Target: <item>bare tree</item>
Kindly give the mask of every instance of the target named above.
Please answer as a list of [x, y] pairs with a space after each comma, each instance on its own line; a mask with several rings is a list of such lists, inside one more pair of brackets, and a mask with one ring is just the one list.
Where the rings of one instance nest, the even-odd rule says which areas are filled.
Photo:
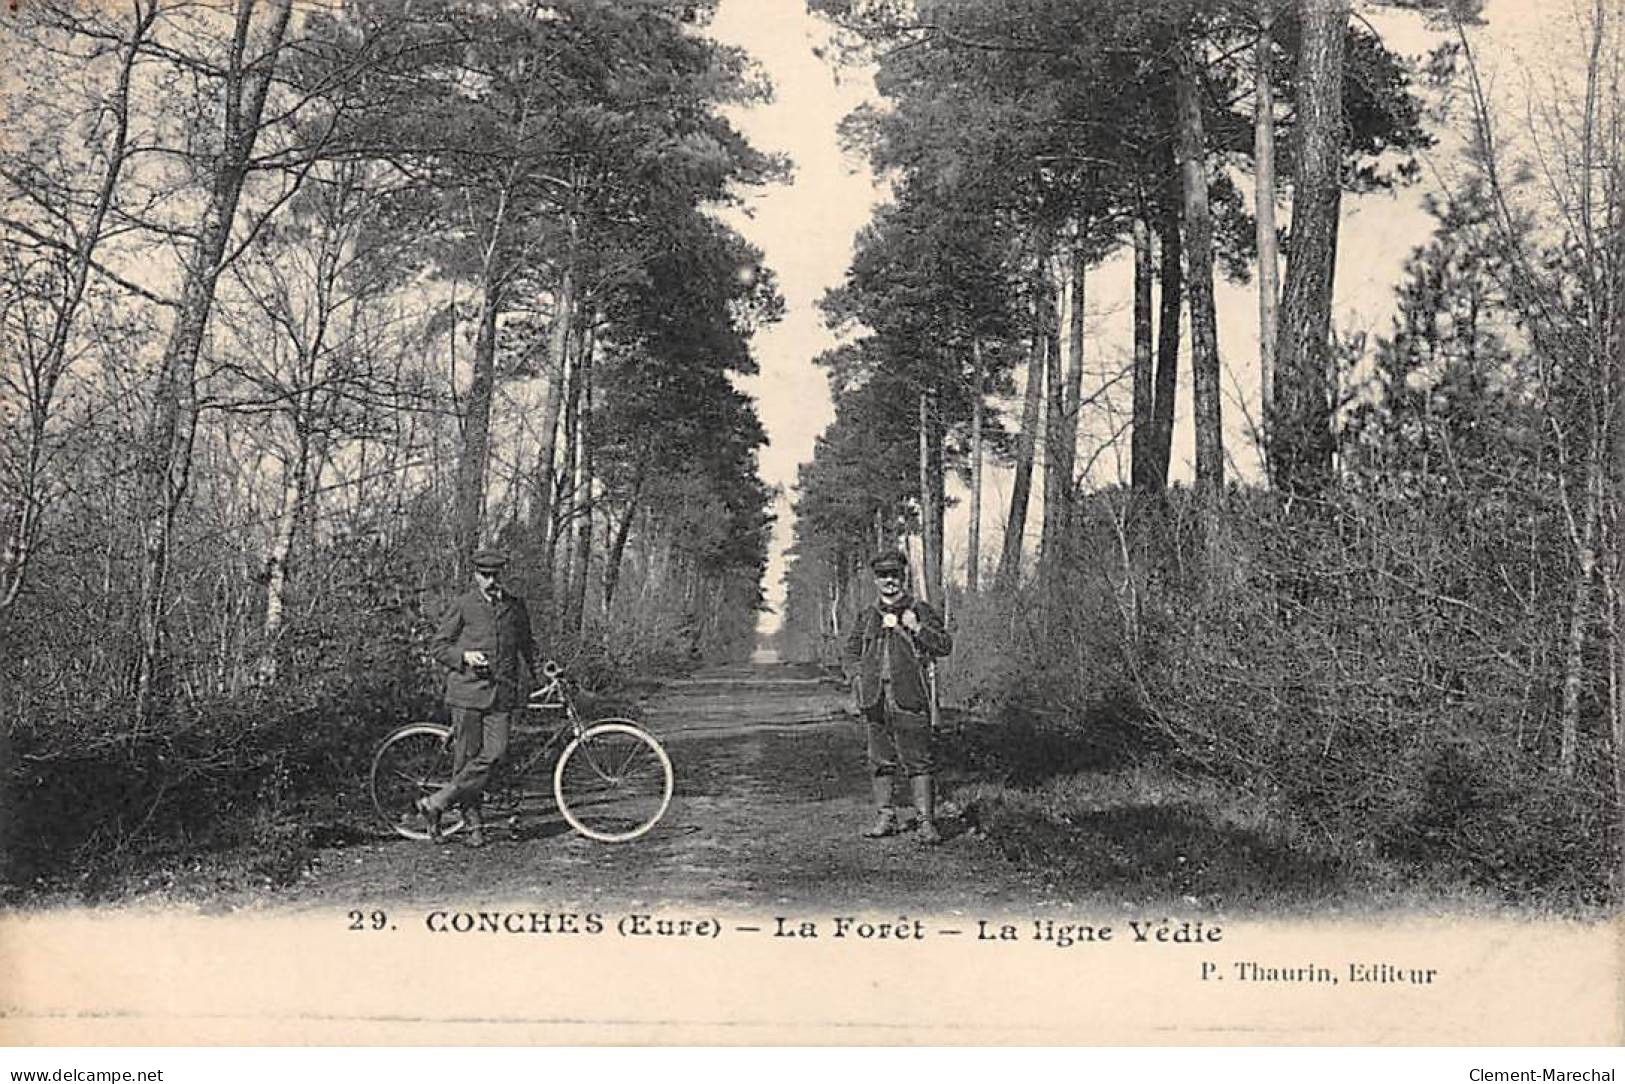
[[[1458, 19], [1457, 33], [1468, 63], [1478, 164], [1492, 194], [1510, 261], [1509, 301], [1528, 330], [1543, 412], [1557, 466], [1558, 497], [1570, 546], [1571, 571], [1561, 690], [1559, 768], [1566, 777], [1576, 774], [1582, 749], [1581, 713], [1587, 685], [1586, 648], [1598, 626], [1606, 641], [1608, 707], [1616, 799], [1625, 804], [1625, 729], [1619, 701], [1622, 673], [1619, 608], [1620, 491], [1625, 482], [1620, 433], [1625, 310], [1625, 38], [1617, 12], [1604, 0], [1596, 0], [1576, 17], [1585, 64], [1580, 88], [1566, 87], [1559, 81], [1549, 99], [1530, 94], [1529, 157], [1510, 155], [1500, 141], [1499, 108], [1485, 87], [1466, 26]], [[1527, 213], [1557, 223], [1545, 232], [1525, 228]]]
[[148, 722], [169, 697], [170, 663], [167, 636], [168, 584], [178, 516], [189, 486], [196, 422], [196, 371], [217, 286], [226, 264], [239, 202], [262, 129], [263, 114], [291, 14], [291, 0], [238, 0], [225, 56], [219, 64], [223, 133], [219, 150], [198, 163], [208, 189], [206, 203], [188, 253], [179, 301], [159, 366], [153, 411], [142, 459], [147, 511], [142, 530], [143, 550], [139, 593], [141, 651], [137, 682], [137, 720]]
[[[7, 462], [7, 489], [13, 496], [0, 525], [5, 528], [5, 546], [0, 552], [0, 614], [12, 606], [21, 593], [44, 521], [49, 487], [46, 475], [51, 442], [49, 431], [59, 386], [70, 366], [74, 336], [93, 276], [105, 273], [97, 259], [130, 152], [132, 75], [159, 8], [136, 1], [129, 15], [129, 25], [117, 47], [113, 88], [99, 114], [106, 119], [105, 131], [90, 161], [83, 164], [89, 183], [77, 192], [70, 180], [62, 191], [41, 180], [46, 174], [26, 161], [27, 150], [0, 165], [0, 170], [22, 197], [15, 211], [8, 207], [0, 221], [0, 241], [4, 242], [6, 264], [1, 326], [9, 368], [0, 379], [25, 415], [14, 428], [23, 441], [14, 461]], [[44, 8], [38, 29], [48, 35], [68, 30]]]
[[313, 539], [325, 465], [343, 438], [364, 435], [373, 422], [358, 406], [394, 390], [375, 378], [367, 358], [377, 347], [367, 327], [366, 314], [396, 279], [406, 239], [379, 226], [380, 204], [390, 195], [380, 169], [349, 161], [320, 164], [313, 172], [302, 203], [273, 241], [264, 239], [232, 266], [231, 296], [247, 303], [222, 307], [220, 322], [236, 347], [222, 377], [232, 382], [209, 400], [214, 408], [235, 416], [265, 419], [271, 448], [281, 465], [281, 496], [264, 568], [265, 591], [258, 670], [262, 680], [273, 680], [278, 672], [277, 643], [283, 628], [289, 593], [302, 560], [300, 545]]

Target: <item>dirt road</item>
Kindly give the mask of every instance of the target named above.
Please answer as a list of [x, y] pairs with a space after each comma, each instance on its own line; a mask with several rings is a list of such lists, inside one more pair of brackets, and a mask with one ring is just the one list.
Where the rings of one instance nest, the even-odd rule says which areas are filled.
[[441, 847], [384, 837], [322, 852], [317, 865], [278, 905], [325, 907], [455, 900], [519, 901], [627, 907], [679, 903], [753, 910], [818, 905], [880, 910], [928, 908], [937, 913], [1035, 901], [1042, 891], [972, 833], [959, 833], [937, 848], [922, 848], [910, 835], [871, 841], [857, 835], [871, 815], [860, 725], [844, 713], [845, 690], [813, 671], [761, 659], [750, 664], [709, 670], [669, 684], [635, 712], [666, 743], [677, 775], [672, 808], [652, 832], [631, 844], [608, 845], [581, 839], [555, 818], [517, 839], [502, 835], [481, 851], [454, 843]]

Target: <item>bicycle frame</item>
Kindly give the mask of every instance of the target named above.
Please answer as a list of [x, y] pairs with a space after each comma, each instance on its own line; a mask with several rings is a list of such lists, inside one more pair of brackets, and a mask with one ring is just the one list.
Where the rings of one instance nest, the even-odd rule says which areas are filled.
[[569, 695], [564, 683], [562, 671], [555, 669], [549, 674], [547, 683], [531, 692], [522, 710], [539, 712], [564, 709], [567, 724], [578, 734], [581, 728], [581, 721], [573, 700]]
[[[530, 776], [538, 765], [555, 755], [563, 746], [583, 732], [585, 727], [573, 700], [564, 683], [562, 671], [550, 663], [544, 668], [548, 682], [531, 692], [519, 712], [524, 716], [535, 716], [544, 719], [530, 727], [521, 721], [511, 729], [514, 736], [529, 730], [549, 729], [550, 733], [520, 758], [505, 756], [494, 769], [500, 783], [505, 783]], [[556, 725], [550, 726], [545, 717], [548, 713], [562, 710], [564, 718]]]

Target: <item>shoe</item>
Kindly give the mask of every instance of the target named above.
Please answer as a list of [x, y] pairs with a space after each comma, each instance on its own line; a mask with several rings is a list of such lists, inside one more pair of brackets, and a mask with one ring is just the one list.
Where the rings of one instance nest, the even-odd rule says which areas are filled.
[[885, 806], [878, 809], [875, 821], [861, 833], [864, 838], [882, 838], [896, 834], [900, 829], [896, 812], [891, 806]]
[[942, 836], [934, 822], [934, 779], [928, 775], [915, 776], [911, 781], [914, 803], [918, 816], [918, 823], [915, 830], [916, 838], [920, 843], [933, 846], [942, 842]]
[[871, 780], [872, 799], [876, 809], [876, 818], [870, 827], [862, 831], [861, 835], [866, 838], [881, 838], [896, 834], [901, 828], [894, 803], [894, 776], [889, 774], [873, 776]]
[[427, 798], [419, 798], [414, 803], [415, 810], [423, 816], [428, 839], [433, 843], [438, 844], [446, 842], [446, 837], [442, 829], [442, 811], [432, 806]]
[[482, 848], [486, 843], [482, 814], [479, 809], [472, 807], [464, 809], [464, 822], [469, 831], [466, 842], [470, 848]]

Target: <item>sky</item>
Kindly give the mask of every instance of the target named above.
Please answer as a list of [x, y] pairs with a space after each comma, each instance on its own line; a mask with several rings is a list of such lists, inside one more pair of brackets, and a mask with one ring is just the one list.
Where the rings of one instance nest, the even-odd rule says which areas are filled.
[[841, 118], [875, 93], [865, 72], [836, 69], [813, 50], [828, 39], [827, 25], [807, 13], [805, 0], [722, 0], [709, 32], [716, 40], [746, 49], [768, 73], [776, 91], [771, 104], [733, 111], [730, 118], [759, 150], [788, 155], [795, 166], [792, 182], [752, 194], [742, 213], [723, 216], [763, 251], [787, 305], [784, 320], [758, 332], [752, 348], [760, 363], [759, 375], [739, 381], [741, 389], [754, 396], [771, 443], [760, 456], [763, 479], [782, 488], [771, 561], [764, 584], [770, 605], [780, 608], [783, 596], [784, 551], [791, 541], [790, 497], [799, 463], [811, 458], [814, 441], [834, 417], [826, 376], [811, 360], [836, 344], [815, 306], [825, 290], [840, 283], [851, 256], [853, 239], [883, 194], [862, 158], [842, 154], [836, 131]]
[[[825, 375], [811, 360], [837, 342], [823, 325], [815, 304], [826, 289], [839, 284], [851, 256], [853, 238], [885, 193], [862, 160], [842, 152], [836, 130], [841, 118], [875, 93], [869, 72], [835, 67], [813, 51], [829, 37], [826, 24], [807, 13], [805, 0], [721, 0], [709, 36], [750, 52], [776, 87], [772, 103], [734, 111], [730, 118], [759, 149], [788, 155], [795, 165], [791, 182], [750, 194], [745, 207], [724, 216], [764, 252], [786, 302], [785, 320], [758, 333], [753, 346], [761, 372], [739, 382], [755, 398], [771, 443], [760, 458], [765, 481], [782, 488], [771, 560], [764, 585], [770, 606], [782, 608], [784, 551], [791, 541], [790, 498], [799, 464], [811, 458], [815, 438], [834, 417]], [[1346, 200], [1340, 241], [1334, 321], [1340, 326], [1386, 332], [1405, 258], [1433, 229], [1422, 203], [1427, 193], [1443, 192], [1460, 178], [1459, 143], [1448, 140], [1423, 157], [1423, 182], [1397, 192]], [[1216, 296], [1229, 472], [1256, 480], [1259, 466], [1248, 431], [1257, 409], [1257, 303], [1254, 287], [1219, 283]], [[1555, 56], [1566, 29], [1552, 7], [1532, 0], [1489, 0], [1486, 27], [1474, 34], [1494, 94], [1510, 99], [1529, 91], [1534, 72]], [[1122, 370], [1131, 345], [1131, 262], [1125, 252], [1090, 272], [1086, 310], [1086, 394]], [[1417, 56], [1444, 39], [1416, 15], [1356, 4], [1396, 52]], [[1181, 371], [1171, 474], [1175, 480], [1189, 480], [1193, 453], [1188, 370]], [[990, 469], [984, 500], [984, 552], [997, 552], [1009, 474]], [[1090, 460], [1119, 420], [1100, 410], [1081, 419], [1079, 463]], [[945, 556], [952, 575], [965, 533], [965, 500], [949, 512]], [[1126, 451], [1113, 447], [1095, 461], [1093, 482], [1110, 483], [1127, 470]], [[1128, 385], [1120, 381], [1108, 397], [1126, 410]], [[1029, 531], [1037, 531], [1037, 504], [1029, 514]]]

